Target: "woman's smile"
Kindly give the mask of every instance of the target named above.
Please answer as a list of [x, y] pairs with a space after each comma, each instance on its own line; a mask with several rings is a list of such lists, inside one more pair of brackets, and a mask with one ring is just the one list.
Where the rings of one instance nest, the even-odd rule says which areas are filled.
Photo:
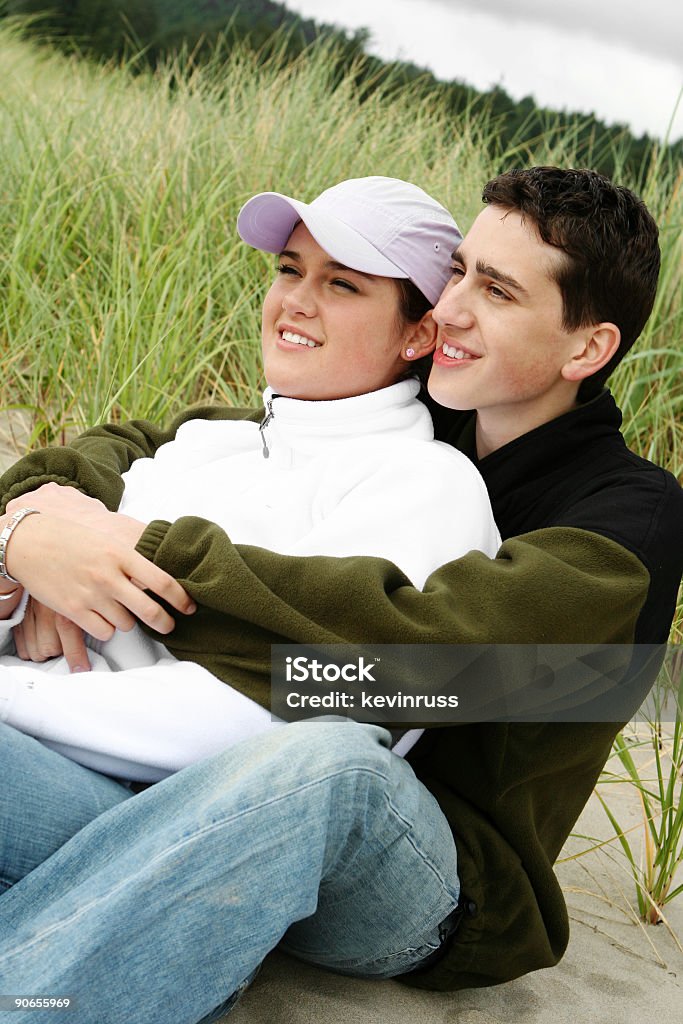
[[292, 328], [282, 326], [279, 328], [280, 340], [280, 347], [289, 348], [293, 345], [310, 349], [319, 348], [322, 343], [309, 335], [304, 334], [296, 331]]

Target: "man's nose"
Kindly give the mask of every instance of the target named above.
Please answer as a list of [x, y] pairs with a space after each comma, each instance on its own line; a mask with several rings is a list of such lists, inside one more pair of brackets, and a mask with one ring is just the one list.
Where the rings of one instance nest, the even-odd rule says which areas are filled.
[[474, 318], [471, 306], [471, 297], [470, 290], [463, 280], [448, 284], [434, 307], [432, 315], [439, 328], [445, 328], [449, 326], [464, 329], [472, 326]]

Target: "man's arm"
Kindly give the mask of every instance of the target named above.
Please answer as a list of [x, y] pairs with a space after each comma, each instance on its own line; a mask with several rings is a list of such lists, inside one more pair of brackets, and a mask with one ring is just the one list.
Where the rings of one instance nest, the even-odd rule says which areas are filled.
[[[333, 644], [338, 643], [429, 644], [536, 644], [629, 643], [633, 641], [635, 622], [648, 590], [649, 574], [638, 558], [616, 542], [581, 529], [557, 528], [538, 531], [505, 542], [494, 560], [475, 551], [440, 568], [429, 577], [422, 592], [413, 587], [403, 573], [384, 559], [363, 557], [296, 557], [279, 555], [259, 548], [232, 544], [226, 534], [215, 525], [194, 517], [184, 517], [172, 524], [155, 520], [145, 529], [136, 550], [175, 577], [200, 607], [191, 620], [177, 619], [175, 630], [162, 640], [177, 658], [196, 661], [262, 704], [270, 697], [271, 643]], [[463, 695], [469, 709], [477, 707], [477, 693]]]
[[174, 419], [168, 429], [144, 420], [131, 421], [124, 424], [107, 424], [90, 429], [76, 439], [69, 446], [40, 449], [22, 458], [0, 477], [0, 512], [4, 512], [9, 501], [50, 482], [74, 487], [91, 497], [98, 498], [111, 510], [117, 509], [123, 492], [122, 476], [137, 459], [153, 457], [158, 448], [174, 439], [179, 428], [186, 422], [193, 419], [233, 419], [256, 418], [259, 414], [251, 410], [241, 410], [215, 406], [205, 406], [187, 410]]

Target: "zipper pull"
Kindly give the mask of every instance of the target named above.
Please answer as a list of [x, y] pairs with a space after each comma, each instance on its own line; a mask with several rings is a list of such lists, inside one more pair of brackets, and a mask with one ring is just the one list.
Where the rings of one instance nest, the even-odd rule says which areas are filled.
[[262, 449], [262, 454], [265, 459], [269, 458], [270, 453], [267, 444], [265, 434], [265, 429], [273, 418], [272, 399], [271, 399], [266, 402], [267, 412], [259, 426], [263, 448]]

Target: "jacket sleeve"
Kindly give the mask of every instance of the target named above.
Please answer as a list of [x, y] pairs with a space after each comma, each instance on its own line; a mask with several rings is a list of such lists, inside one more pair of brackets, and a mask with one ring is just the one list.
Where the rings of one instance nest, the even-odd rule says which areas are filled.
[[[474, 551], [437, 569], [427, 580], [423, 592], [416, 589], [399, 569], [383, 559], [364, 557], [296, 557], [280, 555], [255, 547], [234, 545], [218, 526], [194, 517], [183, 517], [172, 524], [155, 520], [146, 528], [137, 550], [178, 579], [200, 606], [196, 615], [177, 623], [174, 632], [161, 639], [177, 658], [195, 660], [263, 705], [270, 699], [271, 643], [318, 644], [625, 644], [632, 643], [636, 618], [648, 591], [649, 575], [639, 558], [612, 540], [581, 529], [549, 528], [505, 541], [494, 560]], [[477, 706], [477, 693], [464, 694], [471, 709]]]
[[4, 512], [7, 502], [50, 482], [75, 487], [91, 497], [98, 498], [111, 510], [116, 510], [120, 502], [124, 485], [121, 477], [137, 459], [154, 456], [159, 447], [174, 439], [179, 428], [190, 419], [231, 419], [258, 418], [259, 414], [252, 410], [230, 409], [220, 406], [206, 406], [187, 410], [178, 416], [168, 428], [162, 428], [148, 421], [138, 420], [120, 424], [106, 424], [92, 428], [77, 438], [68, 446], [39, 449], [22, 458], [0, 477], [0, 514]]

